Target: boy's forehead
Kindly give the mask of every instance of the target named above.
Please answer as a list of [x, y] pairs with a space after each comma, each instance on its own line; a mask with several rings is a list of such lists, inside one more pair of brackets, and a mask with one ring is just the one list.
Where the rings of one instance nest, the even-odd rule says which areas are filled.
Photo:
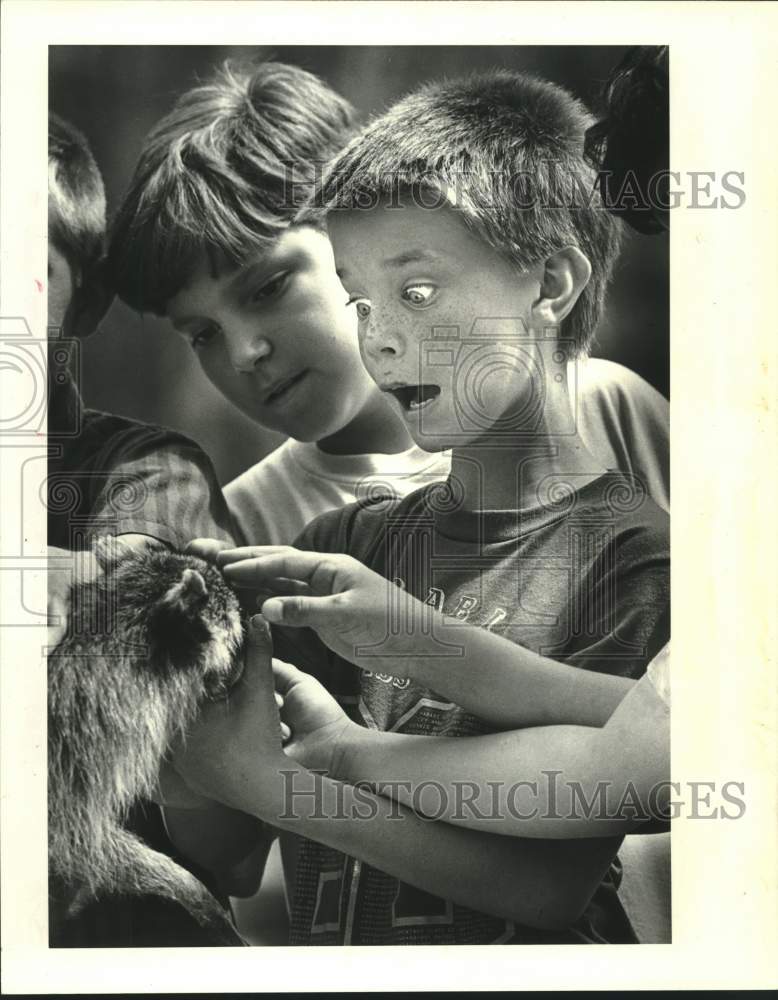
[[181, 300], [186, 300], [214, 286], [224, 287], [249, 267], [259, 266], [272, 262], [278, 240], [270, 244], [266, 242], [257, 245], [254, 251], [247, 254], [241, 259], [232, 258], [222, 249], [215, 247], [204, 247], [194, 259], [187, 277], [179, 291], [173, 296], [168, 304], [168, 309]]
[[183, 285], [167, 302], [165, 308], [166, 315], [175, 321], [176, 317], [193, 311], [212, 297], [227, 293], [241, 284], [244, 276], [250, 276], [257, 272], [270, 274], [275, 267], [290, 264], [302, 255], [320, 252], [319, 242], [328, 246], [325, 234], [302, 227], [289, 227], [272, 240], [258, 241], [256, 248], [239, 259], [232, 258], [224, 251], [215, 247], [203, 248], [196, 258]]
[[474, 240], [454, 211], [447, 207], [429, 208], [413, 204], [405, 204], [398, 206], [382, 205], [366, 210], [353, 209], [332, 211], [327, 218], [328, 231], [335, 253], [339, 273], [361, 262], [388, 268], [400, 267], [414, 263], [454, 261], [472, 254]]

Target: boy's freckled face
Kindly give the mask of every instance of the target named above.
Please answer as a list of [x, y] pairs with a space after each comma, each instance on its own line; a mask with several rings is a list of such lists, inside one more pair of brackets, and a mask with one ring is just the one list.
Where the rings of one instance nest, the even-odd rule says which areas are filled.
[[166, 314], [194, 349], [208, 378], [232, 403], [258, 423], [302, 441], [320, 440], [348, 425], [375, 394], [375, 388], [362, 363], [358, 348], [355, 314], [336, 275], [330, 245], [326, 235], [306, 226], [286, 230], [271, 247], [237, 268], [221, 269], [215, 276], [205, 255], [188, 285], [167, 303]]
[[431, 451], [488, 439], [495, 426], [519, 425], [529, 399], [537, 389], [527, 365], [532, 307], [539, 297], [541, 268], [524, 274], [469, 232], [451, 209], [426, 209], [407, 204], [394, 209], [381, 206], [367, 211], [333, 211], [327, 221], [339, 275], [358, 311], [360, 348], [366, 366], [377, 385], [391, 395], [417, 445]]

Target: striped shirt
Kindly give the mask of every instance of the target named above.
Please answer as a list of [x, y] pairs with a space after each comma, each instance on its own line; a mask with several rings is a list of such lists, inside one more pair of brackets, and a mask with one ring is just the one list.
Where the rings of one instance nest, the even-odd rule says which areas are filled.
[[111, 414], [83, 408], [72, 380], [55, 389], [49, 409], [49, 456], [47, 485], [48, 545], [71, 550], [83, 549], [99, 534], [145, 534], [175, 548], [182, 548], [194, 537], [209, 537], [232, 541], [234, 536], [231, 519], [210, 460], [196, 443], [174, 431]]

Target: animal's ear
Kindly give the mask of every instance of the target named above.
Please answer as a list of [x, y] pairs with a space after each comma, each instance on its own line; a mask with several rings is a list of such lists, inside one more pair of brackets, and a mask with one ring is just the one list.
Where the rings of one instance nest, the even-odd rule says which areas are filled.
[[205, 580], [201, 573], [195, 569], [185, 568], [178, 582], [172, 585], [162, 598], [159, 605], [171, 617], [180, 616], [191, 619], [207, 601], [208, 591]]

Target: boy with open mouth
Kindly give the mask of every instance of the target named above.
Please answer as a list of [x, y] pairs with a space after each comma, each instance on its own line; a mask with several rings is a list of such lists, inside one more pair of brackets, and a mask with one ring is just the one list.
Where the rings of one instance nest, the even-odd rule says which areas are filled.
[[[332, 242], [337, 271], [358, 314], [360, 351], [366, 368], [417, 445], [431, 453], [453, 449], [448, 481], [417, 490], [401, 500], [358, 503], [320, 516], [296, 542], [299, 550], [350, 555], [415, 599], [454, 620], [494, 631], [516, 645], [576, 667], [635, 679], [644, 673], [654, 646], [666, 642], [669, 571], [667, 518], [638, 479], [603, 465], [572, 421], [567, 361], [586, 352], [603, 306], [604, 290], [619, 248], [616, 222], [596, 205], [570, 207], [564, 192], [590, 188], [594, 176], [583, 160], [583, 137], [590, 120], [582, 106], [563, 89], [526, 75], [499, 72], [422, 87], [371, 124], [336, 158], [315, 198]], [[444, 822], [428, 822], [409, 848], [407, 830], [380, 815], [372, 823], [341, 816], [329, 823], [300, 822], [301, 842], [292, 886], [293, 944], [635, 942], [617, 895], [616, 839], [528, 842], [485, 832], [469, 842], [470, 862], [462, 862], [463, 844]], [[336, 627], [278, 636], [289, 659], [319, 677], [356, 721], [366, 728], [411, 736], [473, 737], [494, 729], [473, 707], [479, 683], [477, 667], [463, 679], [461, 699], [441, 698], [423, 670], [407, 670], [400, 653], [383, 656], [383, 640], [352, 650]], [[519, 207], [513, 194], [516, 175], [538, 175], [554, 159], [558, 184], [529, 209]], [[276, 550], [246, 551], [225, 573], [245, 586], [262, 587], [261, 563]], [[214, 792], [269, 820], [251, 793], [262, 781], [256, 778]], [[424, 636], [421, 653], [409, 644], [408, 662], [456, 660], [457, 651]], [[501, 717], [509, 726], [510, 704]]]

